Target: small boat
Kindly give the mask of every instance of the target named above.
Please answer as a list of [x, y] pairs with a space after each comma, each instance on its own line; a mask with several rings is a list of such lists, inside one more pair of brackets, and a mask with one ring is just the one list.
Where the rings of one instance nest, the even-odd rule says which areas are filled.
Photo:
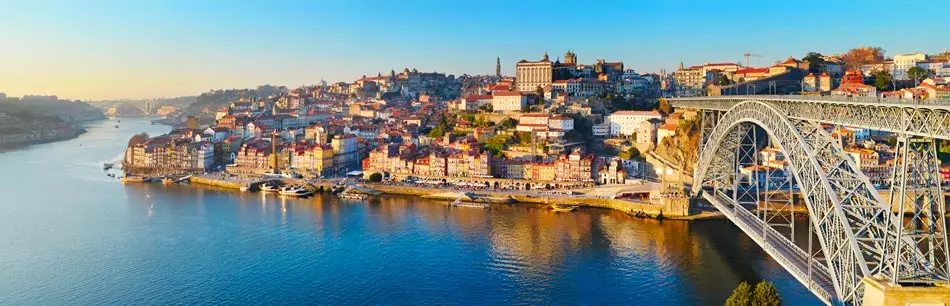
[[176, 180], [170, 177], [164, 177], [161, 182], [164, 184], [172, 184], [176, 182]]
[[282, 196], [299, 197], [305, 197], [314, 193], [312, 191], [302, 186], [291, 185], [287, 187], [281, 188], [278, 193]]
[[461, 199], [461, 195], [459, 195], [459, 197], [454, 201], [448, 204], [451, 207], [464, 207], [475, 208], [488, 209], [490, 208], [490, 204], [486, 203], [481, 203], [463, 202]]
[[278, 192], [281, 190], [275, 185], [273, 185], [265, 183], [260, 186], [260, 190], [263, 192]]
[[119, 126], [120, 125], [115, 125], [115, 129], [116, 127], [118, 130]]
[[243, 184], [240, 188], [240, 191], [244, 192], [248, 192], [250, 190], [250, 186], [244, 185]]
[[110, 163], [104, 163], [103, 166], [103, 170], [109, 170], [113, 168], [114, 166], [114, 164]]
[[576, 210], [578, 206], [574, 205], [562, 205], [554, 204], [548, 207], [555, 213], [562, 212], [571, 212]]
[[125, 176], [120, 178], [120, 180], [124, 183], [142, 183], [146, 181], [146, 178], [142, 177], [134, 176]]
[[339, 194], [338, 193], [338, 197], [343, 199], [364, 200], [365, 200], [368, 196], [364, 194], [360, 194], [343, 192]]

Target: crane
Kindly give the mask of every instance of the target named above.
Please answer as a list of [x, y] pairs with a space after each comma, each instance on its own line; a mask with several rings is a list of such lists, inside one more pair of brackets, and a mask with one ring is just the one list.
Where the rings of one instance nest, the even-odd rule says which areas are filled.
[[754, 54], [753, 54], [749, 52], [745, 52], [744, 55], [746, 59], [746, 67], [749, 67], [750, 63], [750, 57], [762, 57], [762, 55]]

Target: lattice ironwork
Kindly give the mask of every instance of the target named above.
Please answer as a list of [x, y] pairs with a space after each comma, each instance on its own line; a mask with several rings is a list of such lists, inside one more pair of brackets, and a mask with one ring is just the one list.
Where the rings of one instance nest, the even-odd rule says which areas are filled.
[[[755, 222], [733, 219], [744, 215], [750, 199], [756, 208], [762, 199], [758, 180], [742, 176], [741, 169], [755, 160], [758, 149], [756, 131], [759, 126], [778, 147], [785, 158], [788, 176], [784, 181], [793, 181], [809, 211], [809, 224], [816, 234], [823, 257], [818, 274], [814, 274], [811, 253], [795, 246], [795, 251], [779, 260], [800, 280], [807, 279], [806, 286], [820, 297], [824, 294], [832, 294], [829, 303], [860, 304], [863, 292], [862, 277], [916, 269], [922, 269], [933, 275], [946, 275], [945, 271], [934, 268], [928, 256], [921, 252], [910, 238], [898, 236], [900, 229], [892, 214], [868, 179], [844, 151], [840, 142], [835, 139], [816, 121], [791, 118], [780, 109], [767, 102], [749, 101], [735, 104], [719, 118], [715, 127], [709, 132], [702, 148], [694, 177], [695, 191], [713, 189], [704, 196], [714, 198], [731, 212], [727, 214], [735, 222]], [[742, 228], [748, 234], [762, 236], [759, 241], [782, 244], [785, 250], [795, 244], [772, 228], [767, 212], [759, 212], [754, 232]], [[831, 286], [815, 281], [826, 274]], [[900, 260], [886, 260], [895, 254], [901, 254]], [[794, 263], [797, 258], [808, 263]], [[805, 274], [801, 267], [806, 267], [809, 272]], [[767, 249], [775, 246], [762, 245]], [[767, 176], [765, 186], [770, 184]]]

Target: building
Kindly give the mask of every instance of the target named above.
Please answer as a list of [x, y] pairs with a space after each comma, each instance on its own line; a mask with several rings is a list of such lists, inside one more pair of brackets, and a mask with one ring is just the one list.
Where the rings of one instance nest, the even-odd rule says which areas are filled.
[[605, 121], [609, 123], [609, 136], [629, 136], [635, 134], [640, 123], [646, 120], [655, 119], [660, 119], [663, 117], [656, 111], [617, 111], [608, 116], [608, 117]]
[[911, 68], [917, 66], [918, 62], [923, 62], [927, 61], [927, 55], [923, 53], [913, 53], [911, 54], [898, 54], [893, 57], [893, 69], [892, 74], [894, 78], [899, 80], [903, 80], [910, 79], [906, 72]]
[[359, 142], [357, 136], [350, 134], [336, 135], [331, 141], [331, 145], [334, 152], [333, 159], [333, 165], [341, 168], [341, 171], [346, 170], [355, 169], [359, 161], [360, 161], [358, 152], [359, 148]]
[[545, 53], [542, 59], [534, 62], [525, 60], [519, 61], [516, 65], [516, 78], [517, 90], [523, 92], [533, 92], [539, 87], [543, 88], [552, 85], [553, 77], [554, 64], [550, 61], [547, 53]]
[[509, 91], [507, 92], [499, 92], [494, 94], [492, 100], [492, 107], [494, 112], [511, 112], [524, 110], [528, 104], [528, 95], [517, 91]]
[[662, 125], [658, 127], [656, 134], [657, 139], [656, 143], [658, 144], [662, 143], [662, 139], [672, 136], [676, 135], [677, 124], [668, 123]]

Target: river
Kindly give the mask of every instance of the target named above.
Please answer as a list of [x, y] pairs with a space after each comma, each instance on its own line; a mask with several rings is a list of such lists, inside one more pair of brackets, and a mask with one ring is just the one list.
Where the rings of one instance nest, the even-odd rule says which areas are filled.
[[115, 119], [88, 124], [88, 132], [73, 140], [39, 145], [0, 154], [3, 182], [0, 186], [0, 305], [121, 304], [579, 304], [720, 305], [740, 281], [756, 282], [763, 279], [774, 282], [786, 305], [820, 305], [819, 301], [736, 227], [723, 220], [690, 222], [637, 219], [613, 210], [582, 209], [574, 213], [554, 214], [535, 206], [499, 206], [488, 210], [446, 207], [439, 202], [409, 197], [375, 197], [360, 203], [326, 196], [307, 199], [287, 199], [255, 193], [248, 194], [184, 185], [138, 184], [124, 185], [102, 173], [101, 162], [118, 160], [130, 136], [144, 131], [156, 136], [169, 128], [150, 125], [145, 119], [124, 119], [117, 129]]

